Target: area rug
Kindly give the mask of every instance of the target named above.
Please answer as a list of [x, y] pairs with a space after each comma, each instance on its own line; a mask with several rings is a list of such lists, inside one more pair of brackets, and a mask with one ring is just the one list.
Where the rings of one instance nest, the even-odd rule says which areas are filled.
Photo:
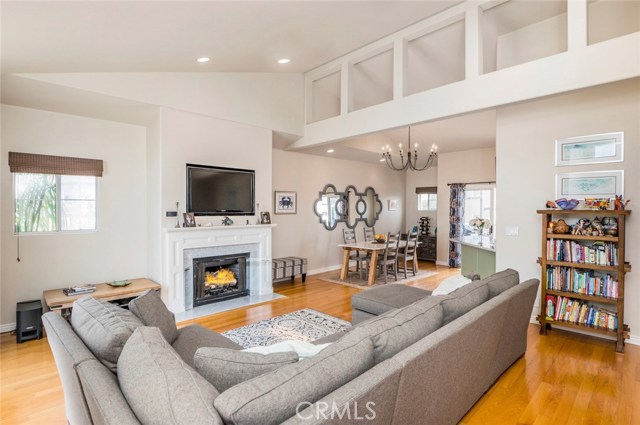
[[[369, 289], [380, 286], [385, 285], [383, 276], [378, 276], [375, 281], [374, 285], [368, 285], [367, 279], [361, 279], [358, 273], [350, 272], [346, 281], [340, 280], [340, 273], [339, 271], [334, 274], [319, 280], [321, 280], [346, 286], [362, 289]], [[418, 270], [417, 276], [413, 276], [408, 272], [408, 278], [404, 280], [403, 275], [399, 275], [398, 280], [396, 282], [393, 276], [387, 276], [388, 284], [405, 284], [436, 275], [439, 273], [435, 272], [422, 270]]]
[[249, 348], [257, 346], [266, 346], [286, 340], [311, 341], [345, 330], [352, 326], [349, 322], [331, 316], [311, 309], [305, 309], [261, 321], [222, 333], [223, 335], [245, 348]]

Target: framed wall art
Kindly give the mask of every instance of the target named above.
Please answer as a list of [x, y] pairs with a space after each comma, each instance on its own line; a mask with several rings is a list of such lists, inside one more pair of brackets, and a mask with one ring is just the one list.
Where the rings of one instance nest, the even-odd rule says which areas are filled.
[[556, 139], [556, 155], [555, 166], [563, 166], [617, 162], [623, 161], [624, 139], [624, 132], [613, 132], [611, 133], [601, 134], [560, 139]]
[[604, 171], [565, 173], [556, 174], [556, 199], [563, 198], [571, 199], [600, 198], [613, 198], [617, 195], [623, 195], [624, 187], [624, 170], [613, 170], [611, 171]]
[[297, 193], [292, 191], [275, 191], [274, 202], [274, 214], [297, 214]]

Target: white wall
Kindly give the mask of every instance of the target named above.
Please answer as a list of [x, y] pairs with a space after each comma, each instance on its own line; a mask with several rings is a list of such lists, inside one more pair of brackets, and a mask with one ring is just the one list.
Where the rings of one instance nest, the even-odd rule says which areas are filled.
[[[418, 172], [414, 171], [406, 171], [406, 178], [405, 207], [405, 220], [407, 227], [418, 224], [419, 218], [425, 216], [431, 218], [431, 232], [434, 233], [437, 226], [437, 211], [418, 211], [418, 196], [415, 191], [417, 187], [433, 187], [437, 186], [437, 173], [438, 167], [435, 166], [423, 171]], [[439, 197], [438, 201], [443, 201]]]
[[[163, 109], [161, 123], [161, 164], [162, 174], [161, 195], [162, 217], [165, 210], [175, 210], [175, 203], [179, 200], [181, 213], [185, 211], [186, 201], [186, 163], [256, 170], [255, 183], [256, 202], [261, 204], [261, 209], [272, 204], [271, 184], [272, 178], [271, 144], [272, 140], [272, 132], [266, 129], [170, 109]], [[222, 217], [197, 217], [196, 222], [220, 224]], [[175, 218], [163, 218], [163, 227], [175, 227]], [[244, 223], [248, 217], [231, 217], [237, 223]]]
[[450, 190], [448, 184], [453, 183], [467, 183], [496, 181], [496, 148], [491, 148], [439, 154], [438, 159], [438, 174], [437, 178], [438, 194], [438, 203], [437, 220], [439, 224], [437, 234], [437, 263], [442, 264], [448, 264], [449, 240], [449, 208]]
[[[395, 232], [404, 229], [404, 208], [405, 178], [404, 173], [389, 170], [383, 164], [372, 164], [336, 159], [273, 149], [273, 190], [290, 191], [297, 191], [297, 215], [272, 215], [272, 222], [277, 224], [273, 231], [273, 257], [302, 256], [309, 258], [308, 271], [319, 271], [336, 268], [341, 262], [341, 250], [336, 246], [344, 241], [342, 230], [346, 227], [341, 222], [334, 231], [326, 231], [313, 211], [314, 202], [325, 185], [331, 183], [339, 190], [344, 190], [347, 185], [353, 185], [361, 192], [368, 186], [372, 186], [378, 194], [383, 204], [383, 210], [375, 227], [377, 233]], [[388, 211], [388, 202], [391, 198], [398, 200], [398, 211]], [[363, 240], [363, 225], [359, 224], [356, 230], [357, 240]], [[269, 210], [273, 212], [273, 199], [269, 204]]]
[[[2, 204], [1, 208], [2, 238], [1, 302], [2, 306], [1, 324], [6, 325], [15, 322], [15, 302], [41, 298], [43, 290], [59, 288], [80, 283], [94, 283], [120, 279], [142, 277], [146, 275], [146, 186], [145, 131], [143, 127], [2, 105]], [[9, 151], [14, 151], [102, 159], [104, 163], [104, 175], [99, 179], [98, 202], [98, 232], [70, 234], [26, 235], [20, 236], [20, 252], [21, 262], [17, 262], [17, 238], [13, 233], [13, 202], [12, 178], [7, 164]]]
[[[544, 207], [546, 201], [555, 198], [555, 173], [566, 172], [625, 169], [625, 199], [640, 200], [640, 168], [640, 78], [629, 80], [511, 106], [500, 108], [497, 115], [497, 158], [498, 162], [497, 211], [497, 270], [512, 267], [519, 271], [521, 279], [540, 278], [541, 271], [535, 260], [541, 254], [540, 237], [540, 217], [535, 211]], [[625, 131], [624, 162], [584, 166], [554, 167], [555, 140], [559, 138], [604, 133], [614, 131]], [[640, 297], [640, 275], [636, 270], [626, 275], [625, 322], [629, 324], [636, 342], [640, 342], [640, 312], [637, 301]], [[637, 261], [640, 256], [640, 226], [637, 218], [632, 212], [627, 225], [626, 259], [637, 269]], [[519, 227], [519, 237], [504, 236], [506, 227]], [[635, 209], [632, 201], [630, 208]]]

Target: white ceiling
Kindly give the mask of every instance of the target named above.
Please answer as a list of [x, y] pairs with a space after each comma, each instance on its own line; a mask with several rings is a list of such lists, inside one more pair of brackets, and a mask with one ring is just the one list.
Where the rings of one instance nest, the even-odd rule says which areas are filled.
[[[405, 1], [96, 1], [22, 1], [2, 1], [1, 32], [2, 72], [167, 72], [171, 71], [282, 72], [304, 72], [459, 3], [453, 0]], [[212, 57], [208, 64], [198, 64], [195, 59], [202, 56]], [[291, 58], [291, 64], [279, 65], [275, 61], [283, 57]]]

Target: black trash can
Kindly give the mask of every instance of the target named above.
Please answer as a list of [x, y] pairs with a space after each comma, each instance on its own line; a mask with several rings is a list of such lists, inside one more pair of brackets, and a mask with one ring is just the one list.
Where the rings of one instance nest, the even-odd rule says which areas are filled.
[[21, 343], [25, 341], [42, 338], [42, 323], [41, 319], [42, 313], [42, 305], [40, 300], [18, 302], [16, 310], [16, 331], [17, 343]]

